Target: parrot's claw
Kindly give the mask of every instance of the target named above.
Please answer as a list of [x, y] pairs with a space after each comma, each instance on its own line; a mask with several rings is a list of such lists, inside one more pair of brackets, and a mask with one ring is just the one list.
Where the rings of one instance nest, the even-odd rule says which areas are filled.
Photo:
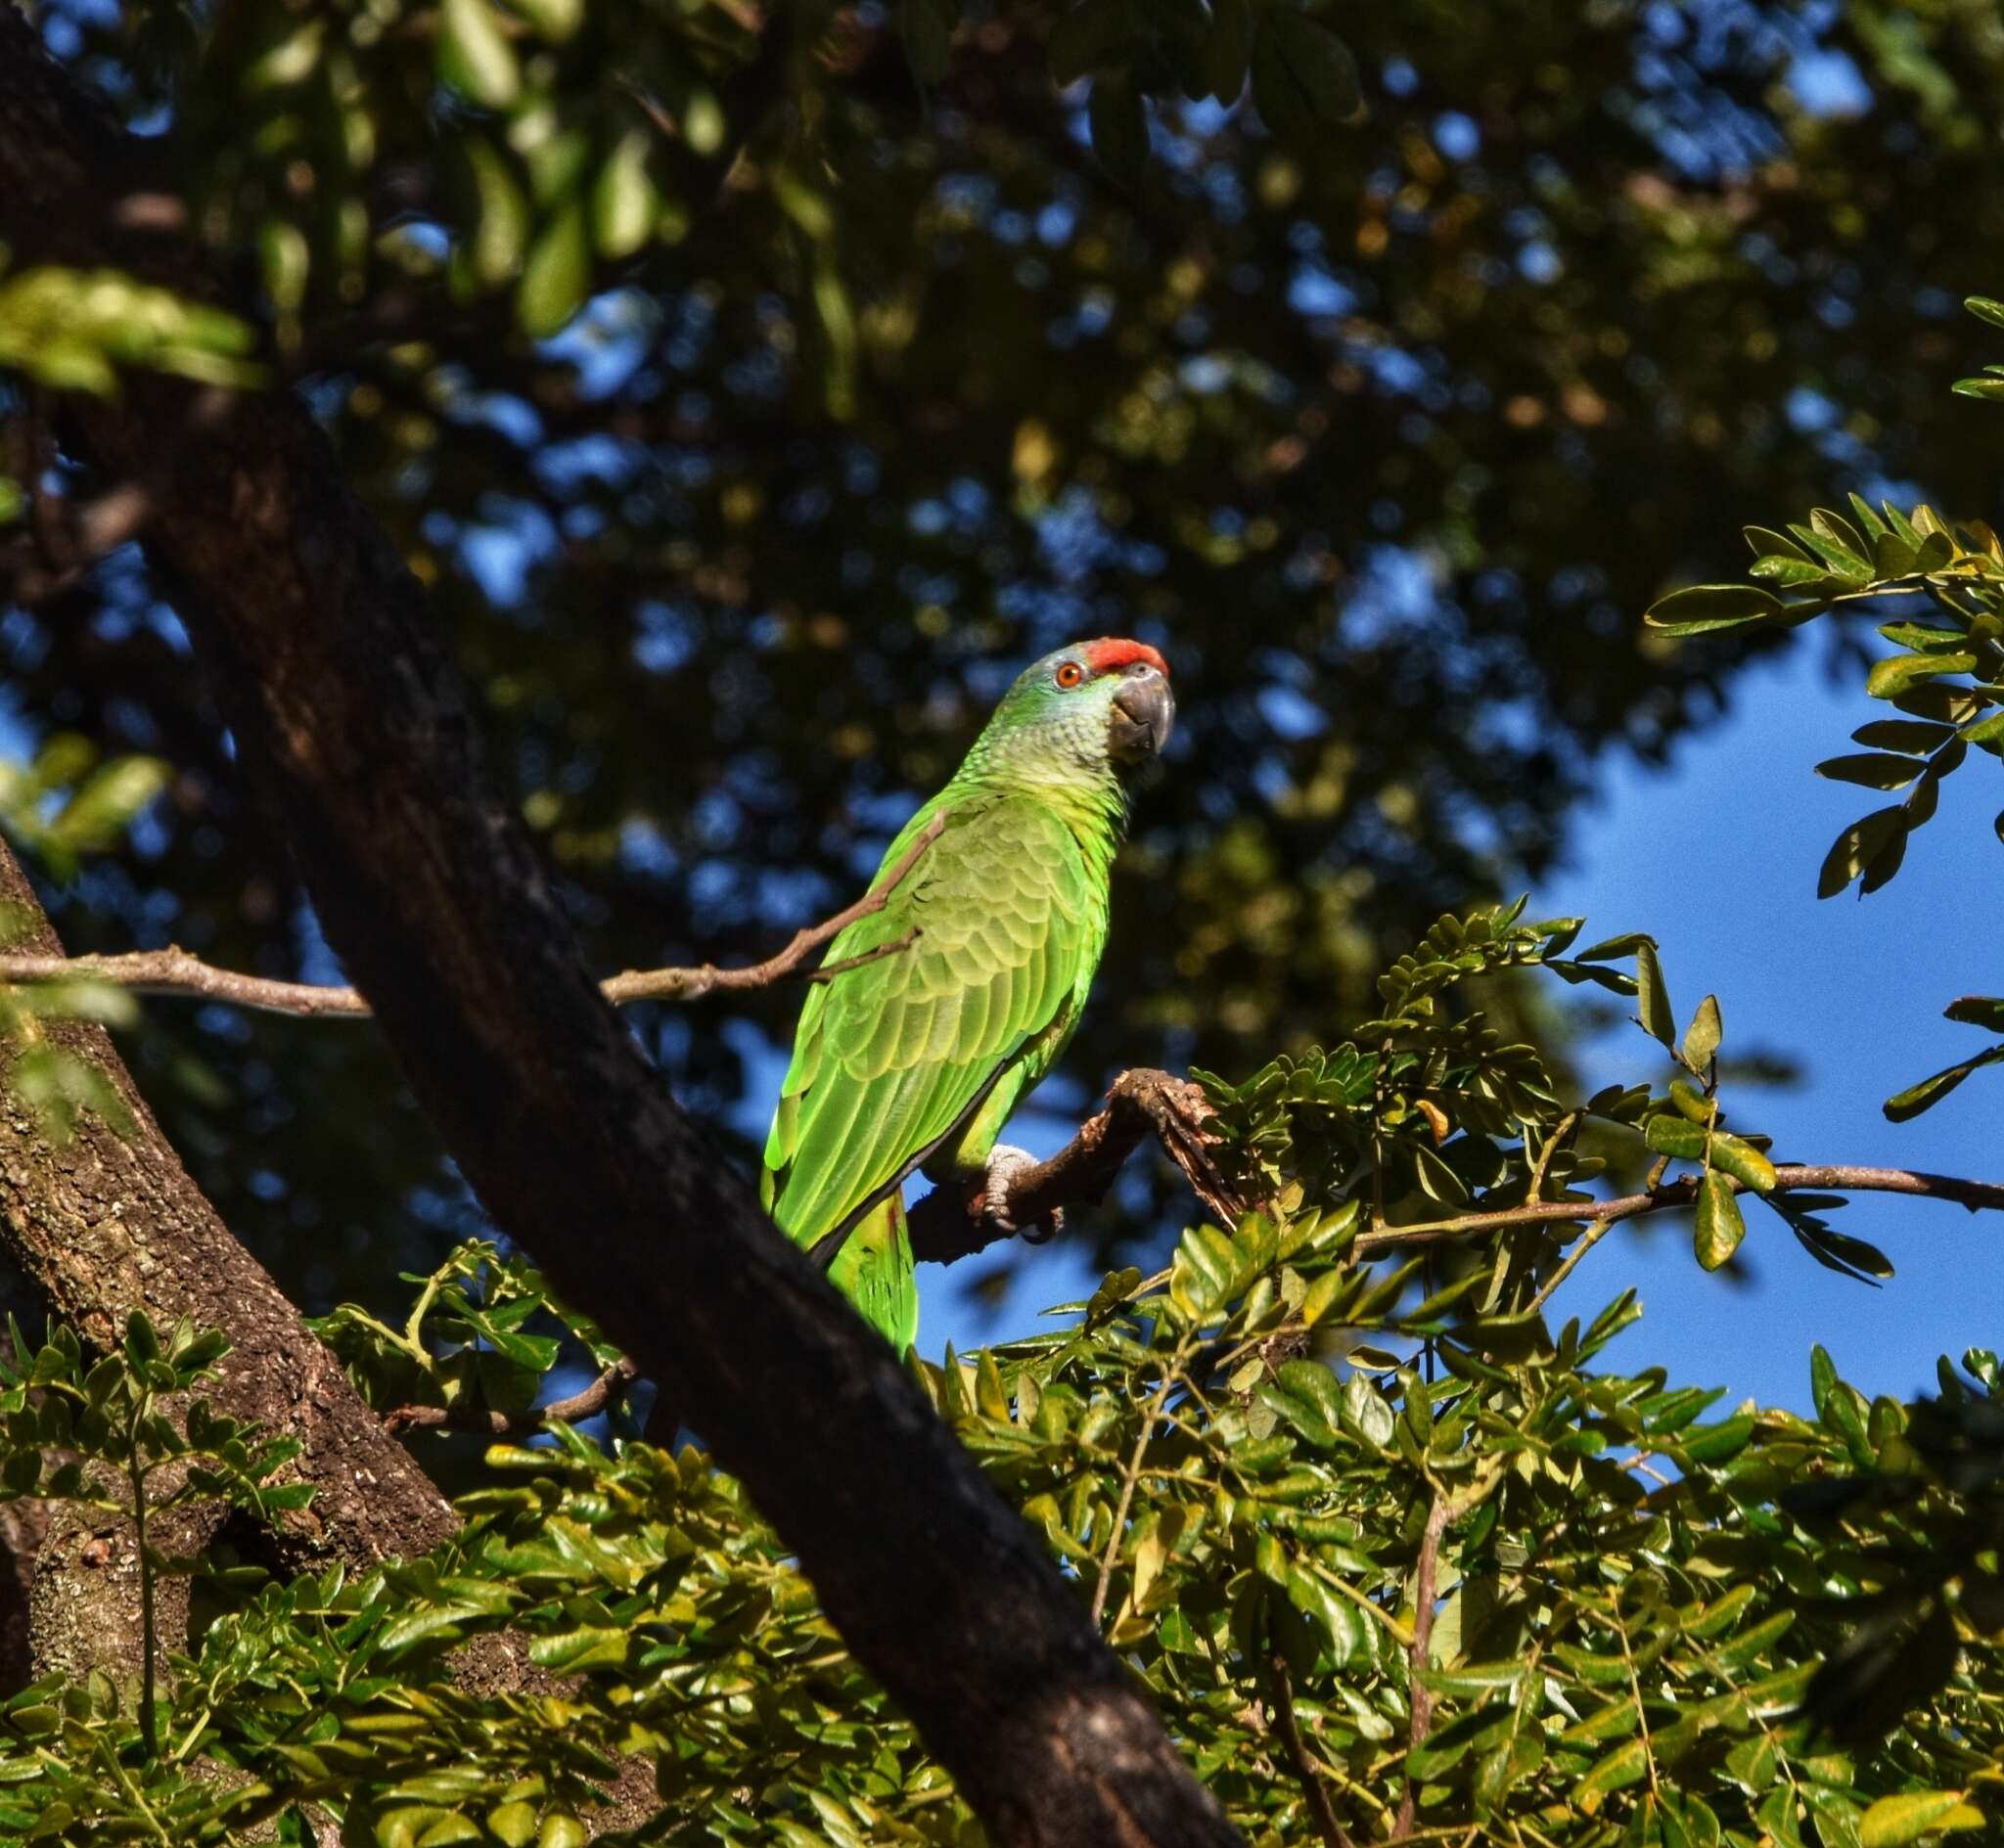
[[1025, 1170], [1038, 1165], [1037, 1157], [1018, 1147], [997, 1144], [988, 1153], [981, 1198], [983, 1220], [1003, 1236], [1016, 1236], [1032, 1244], [1045, 1244], [1063, 1229], [1063, 1208], [1054, 1208], [1047, 1217], [1019, 1227], [1010, 1206], [1009, 1196], [1013, 1181]]

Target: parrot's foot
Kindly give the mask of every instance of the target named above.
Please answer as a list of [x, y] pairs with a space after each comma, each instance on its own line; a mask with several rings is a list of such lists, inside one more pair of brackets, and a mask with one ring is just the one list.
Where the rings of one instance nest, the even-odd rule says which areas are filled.
[[1037, 1157], [1021, 1148], [997, 1144], [989, 1152], [985, 1165], [985, 1179], [982, 1194], [982, 1213], [987, 1224], [1001, 1234], [1017, 1236], [1033, 1245], [1047, 1242], [1063, 1229], [1063, 1208], [1054, 1208], [1048, 1216], [1020, 1227], [1011, 1209], [1009, 1197], [1012, 1182], [1025, 1171], [1039, 1165]]

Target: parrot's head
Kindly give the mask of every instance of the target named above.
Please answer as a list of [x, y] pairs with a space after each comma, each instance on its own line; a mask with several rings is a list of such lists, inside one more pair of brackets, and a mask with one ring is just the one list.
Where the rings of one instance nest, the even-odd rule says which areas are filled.
[[982, 739], [990, 756], [1003, 756], [1018, 766], [1042, 757], [1059, 773], [1113, 770], [1121, 776], [1151, 764], [1170, 737], [1175, 710], [1165, 659], [1154, 647], [1127, 639], [1103, 638], [1072, 644], [1048, 654], [1024, 671], [1005, 696]]

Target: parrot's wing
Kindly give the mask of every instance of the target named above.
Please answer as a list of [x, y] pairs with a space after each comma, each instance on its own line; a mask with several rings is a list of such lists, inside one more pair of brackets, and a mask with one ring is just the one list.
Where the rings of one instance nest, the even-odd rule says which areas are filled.
[[817, 986], [802, 1012], [793, 1058], [765, 1152], [767, 1201], [784, 1230], [810, 1244], [903, 1176], [983, 1098], [1024, 1048], [1072, 1008], [1088, 955], [1087, 874], [1077, 842], [1062, 821], [1028, 796], [1011, 795], [949, 810], [947, 825], [882, 911], [851, 925], [830, 947], [833, 961], [918, 933], [909, 945]]

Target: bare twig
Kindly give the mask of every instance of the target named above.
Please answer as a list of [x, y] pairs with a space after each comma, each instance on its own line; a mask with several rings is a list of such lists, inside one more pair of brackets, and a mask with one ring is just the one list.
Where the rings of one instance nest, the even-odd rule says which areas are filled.
[[23, 542], [0, 549], [0, 598], [25, 606], [43, 603], [75, 585], [102, 559], [141, 533], [155, 512], [155, 496], [138, 482], [126, 482], [69, 510], [38, 489], [31, 502], [33, 517]]
[[[1697, 1176], [1662, 1183], [1636, 1194], [1606, 1199], [1532, 1204], [1408, 1226], [1381, 1227], [1360, 1234], [1353, 1248], [1359, 1256], [1404, 1245], [1458, 1239], [1499, 1228], [1545, 1223], [1612, 1221], [1692, 1205], [1698, 1193]], [[1977, 1181], [1924, 1171], [1849, 1165], [1780, 1164], [1776, 1169], [1775, 1193], [1836, 1191], [1890, 1194], [1945, 1200], [1972, 1210], [2004, 1210], [2004, 1184]], [[1743, 1183], [1734, 1182], [1736, 1192], [1748, 1192]]]
[[1308, 1751], [1296, 1716], [1286, 1659], [1269, 1641], [1266, 1668], [1274, 1726], [1301, 1788], [1305, 1801], [1325, 1848], [1352, 1848], [1351, 1841], [1335, 1813], [1327, 1783], [1313, 1756]]
[[[352, 987], [275, 980], [218, 969], [175, 946], [159, 950], [102, 956], [0, 956], [0, 983], [30, 985], [84, 979], [103, 981], [139, 993], [193, 996], [250, 1009], [296, 1016], [328, 1018], [366, 1018], [372, 1012], [366, 999]], [[857, 921], [882, 911], [944, 825], [941, 817], [927, 827], [873, 891], [818, 924], [801, 929], [776, 956], [744, 968], [696, 967], [625, 971], [603, 982], [602, 991], [615, 1006], [649, 1000], [691, 1001], [714, 992], [759, 989], [799, 973], [807, 980], [819, 982], [912, 946], [917, 929], [857, 955], [802, 972], [801, 965], [809, 955]]]
[[442, 1428], [504, 1436], [531, 1433], [548, 1421], [577, 1422], [603, 1412], [638, 1375], [637, 1364], [623, 1356], [603, 1370], [589, 1385], [573, 1395], [516, 1416], [485, 1408], [460, 1409], [412, 1404], [391, 1411], [383, 1418], [384, 1426], [392, 1431], [416, 1428]]
[[[1434, 1626], [1438, 1547], [1451, 1510], [1446, 1498], [1435, 1488], [1422, 1536], [1416, 1568], [1414, 1624], [1409, 1653], [1410, 1750], [1416, 1750], [1426, 1741], [1431, 1724], [1434, 1696], [1424, 1678], [1430, 1662], [1431, 1639]], [[1402, 1798], [1391, 1834], [1394, 1841], [1408, 1834], [1414, 1824], [1417, 1798], [1417, 1781], [1408, 1768]]]

